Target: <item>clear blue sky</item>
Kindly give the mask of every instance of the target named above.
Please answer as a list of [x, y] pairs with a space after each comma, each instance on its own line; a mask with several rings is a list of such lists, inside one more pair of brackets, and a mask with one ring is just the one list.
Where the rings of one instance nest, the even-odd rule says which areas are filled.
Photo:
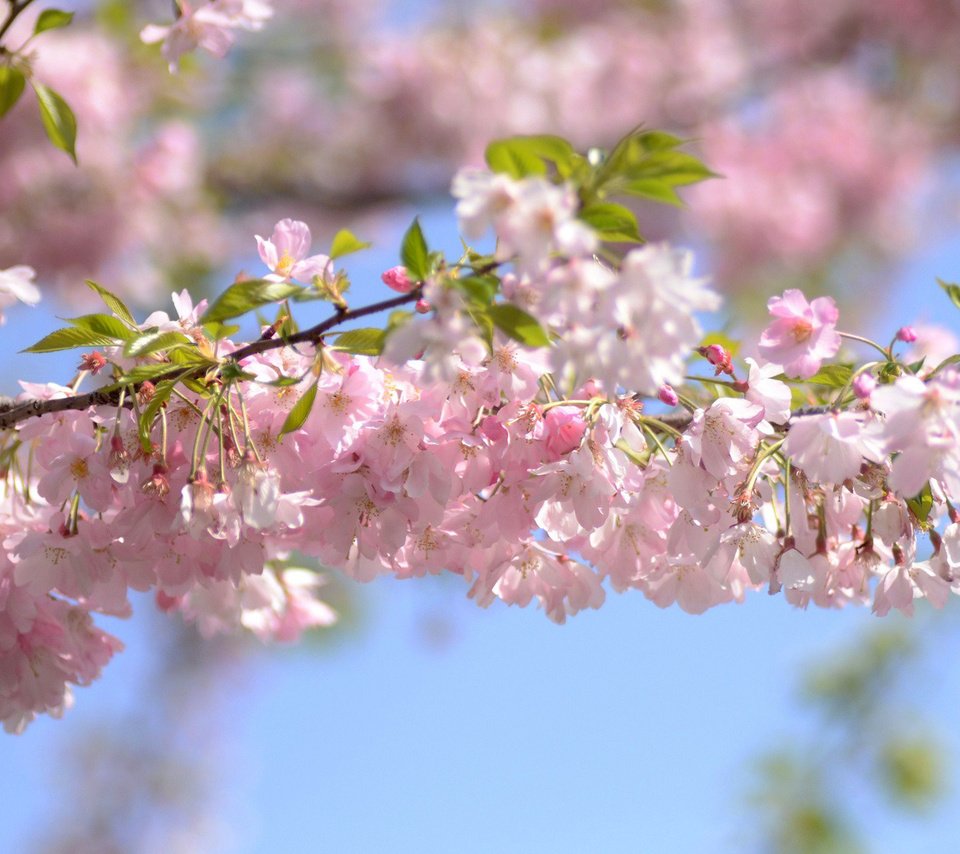
[[[310, 852], [704, 852], [741, 850], [754, 818], [742, 809], [751, 758], [811, 729], [795, 701], [796, 676], [809, 662], [832, 660], [875, 620], [866, 611], [801, 612], [762, 594], [695, 618], [677, 609], [662, 611], [638, 594], [611, 595], [601, 611], [584, 613], [557, 628], [534, 609], [475, 608], [454, 579], [406, 582], [382, 581], [361, 590], [364, 624], [332, 648], [258, 648], [213, 691], [209, 725], [198, 735], [186, 727], [181, 737], [203, 757], [216, 734], [213, 807], [223, 843], [209, 850], [254, 854]], [[76, 692], [76, 706], [63, 721], [39, 720], [24, 736], [0, 738], [0, 852], [23, 852], [41, 829], [64, 815], [58, 779], [66, 751], [90, 723], [107, 721], [132, 702], [154, 638], [143, 599], [133, 620], [113, 627], [129, 644], [96, 685]], [[957, 793], [954, 788], [941, 810], [921, 821], [893, 820], [874, 805], [863, 816], [876, 852], [955, 852]], [[926, 314], [956, 323], [957, 316], [932, 283], [935, 274], [949, 278], [958, 266], [955, 248], [937, 247], [909, 267], [890, 313], [900, 320], [920, 312], [917, 293], [931, 300]], [[48, 309], [19, 309], [0, 333], [7, 368], [6, 391], [14, 376], [67, 377], [72, 361], [9, 355], [48, 331], [53, 321]], [[951, 649], [917, 686], [916, 703], [949, 725], [958, 685]], [[380, 241], [384, 251], [356, 264], [355, 303], [364, 303], [364, 278], [375, 294], [376, 273], [394, 262], [403, 223]], [[424, 220], [428, 237], [453, 238], [439, 210]]]

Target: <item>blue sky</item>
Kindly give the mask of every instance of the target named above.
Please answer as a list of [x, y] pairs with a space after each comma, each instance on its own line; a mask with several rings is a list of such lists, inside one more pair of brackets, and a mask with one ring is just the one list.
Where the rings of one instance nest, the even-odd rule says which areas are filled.
[[[581, 852], [585, 851], [702, 852], [742, 850], [756, 818], [742, 808], [752, 759], [760, 752], [811, 734], [812, 721], [796, 704], [796, 678], [810, 663], [832, 661], [876, 621], [865, 611], [796, 611], [779, 598], [754, 593], [743, 606], [722, 606], [700, 617], [658, 608], [638, 594], [610, 595], [602, 610], [580, 614], [559, 628], [534, 609], [476, 608], [456, 580], [380, 581], [357, 592], [364, 617], [359, 627], [327, 647], [256, 648], [209, 687], [209, 708], [202, 726], [184, 725], [181, 742], [200, 757], [210, 754], [216, 844], [203, 850], [256, 854], [278, 852]], [[57, 783], [70, 744], [136, 704], [156, 640], [148, 600], [140, 599], [134, 620], [110, 626], [129, 644], [96, 685], [76, 691], [76, 706], [63, 721], [39, 720], [24, 736], [0, 738], [1, 851], [22, 852], [41, 830], [64, 815], [63, 800], [76, 797]], [[920, 821], [895, 819], [870, 801], [862, 809], [875, 852], [953, 851], [958, 793], [953, 788], [942, 808]], [[932, 248], [906, 266], [887, 315], [901, 321], [921, 313], [957, 325], [955, 314], [932, 280], [954, 275], [958, 253], [946, 243]], [[66, 378], [75, 358], [9, 356], [47, 332], [55, 321], [46, 308], [15, 310], [0, 336], [9, 371], [1, 388], [11, 391], [14, 376]], [[932, 666], [914, 686], [916, 705], [948, 723], [959, 682], [947, 663]], [[382, 295], [376, 274], [397, 261], [393, 251], [407, 222], [399, 222], [395, 233], [378, 238], [383, 251], [356, 259], [353, 300], [357, 305]], [[456, 249], [445, 205], [424, 218], [427, 236]]]

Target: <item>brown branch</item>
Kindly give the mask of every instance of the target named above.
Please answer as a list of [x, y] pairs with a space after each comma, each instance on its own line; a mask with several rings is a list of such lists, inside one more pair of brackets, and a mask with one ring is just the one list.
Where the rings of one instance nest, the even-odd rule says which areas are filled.
[[[224, 361], [238, 363], [247, 358], [268, 351], [302, 343], [320, 344], [323, 336], [343, 323], [371, 315], [416, 301], [421, 296], [421, 288], [416, 288], [409, 293], [368, 305], [355, 310], [341, 309], [315, 326], [286, 337], [263, 338], [240, 348], [227, 356]], [[32, 399], [0, 404], [0, 430], [9, 429], [21, 421], [51, 413], [86, 409], [92, 406], [119, 405], [121, 387], [112, 387], [83, 394], [53, 399]], [[180, 366], [151, 379], [153, 383], [176, 378], [188, 373], [191, 369]], [[130, 383], [135, 389], [142, 384]]]

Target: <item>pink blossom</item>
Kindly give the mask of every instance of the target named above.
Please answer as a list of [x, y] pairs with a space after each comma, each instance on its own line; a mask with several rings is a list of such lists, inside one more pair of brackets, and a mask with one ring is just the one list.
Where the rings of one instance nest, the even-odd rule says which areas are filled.
[[580, 408], [573, 406], [561, 406], [550, 409], [544, 417], [544, 426], [545, 444], [551, 455], [551, 460], [556, 460], [579, 447], [586, 427]]
[[841, 341], [835, 327], [838, 319], [838, 310], [832, 297], [820, 297], [808, 302], [801, 290], [789, 289], [780, 297], [772, 297], [768, 302], [768, 309], [774, 320], [762, 333], [759, 345], [760, 352], [766, 360], [783, 365], [784, 371], [788, 376], [806, 379], [814, 375], [819, 369], [823, 359], [834, 356], [839, 350]]
[[258, 31], [273, 13], [269, 0], [213, 0], [201, 3], [195, 8], [186, 0], [179, 0], [180, 14], [175, 23], [169, 26], [147, 25], [140, 33], [141, 40], [148, 44], [163, 41], [162, 52], [169, 63], [171, 72], [175, 72], [181, 56], [199, 47], [219, 58], [223, 58], [235, 40], [233, 30], [240, 29]]
[[272, 236], [269, 240], [257, 235], [256, 239], [260, 256], [263, 261], [273, 273], [267, 277], [279, 281], [286, 281], [292, 279], [309, 284], [316, 276], [325, 281], [332, 277], [331, 259], [327, 255], [319, 254], [307, 257], [311, 242], [310, 228], [304, 222], [285, 219], [276, 223]]
[[381, 278], [384, 283], [392, 289], [401, 293], [407, 293], [411, 291], [415, 284], [410, 280], [406, 267], [398, 265], [382, 273]]

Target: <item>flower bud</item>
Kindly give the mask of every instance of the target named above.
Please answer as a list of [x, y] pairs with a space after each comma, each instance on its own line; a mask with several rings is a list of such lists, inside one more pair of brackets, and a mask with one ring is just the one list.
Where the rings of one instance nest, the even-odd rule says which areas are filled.
[[381, 277], [383, 282], [389, 287], [394, 290], [401, 293], [408, 293], [413, 289], [414, 284], [410, 279], [404, 266], [398, 265], [384, 272]]
[[673, 388], [668, 384], [663, 384], [658, 391], [658, 399], [665, 404], [669, 406], [677, 406], [679, 403], [679, 397]]
[[906, 343], [914, 343], [917, 339], [917, 334], [914, 328], [910, 326], [904, 326], [899, 329], [896, 334], [896, 340]]

